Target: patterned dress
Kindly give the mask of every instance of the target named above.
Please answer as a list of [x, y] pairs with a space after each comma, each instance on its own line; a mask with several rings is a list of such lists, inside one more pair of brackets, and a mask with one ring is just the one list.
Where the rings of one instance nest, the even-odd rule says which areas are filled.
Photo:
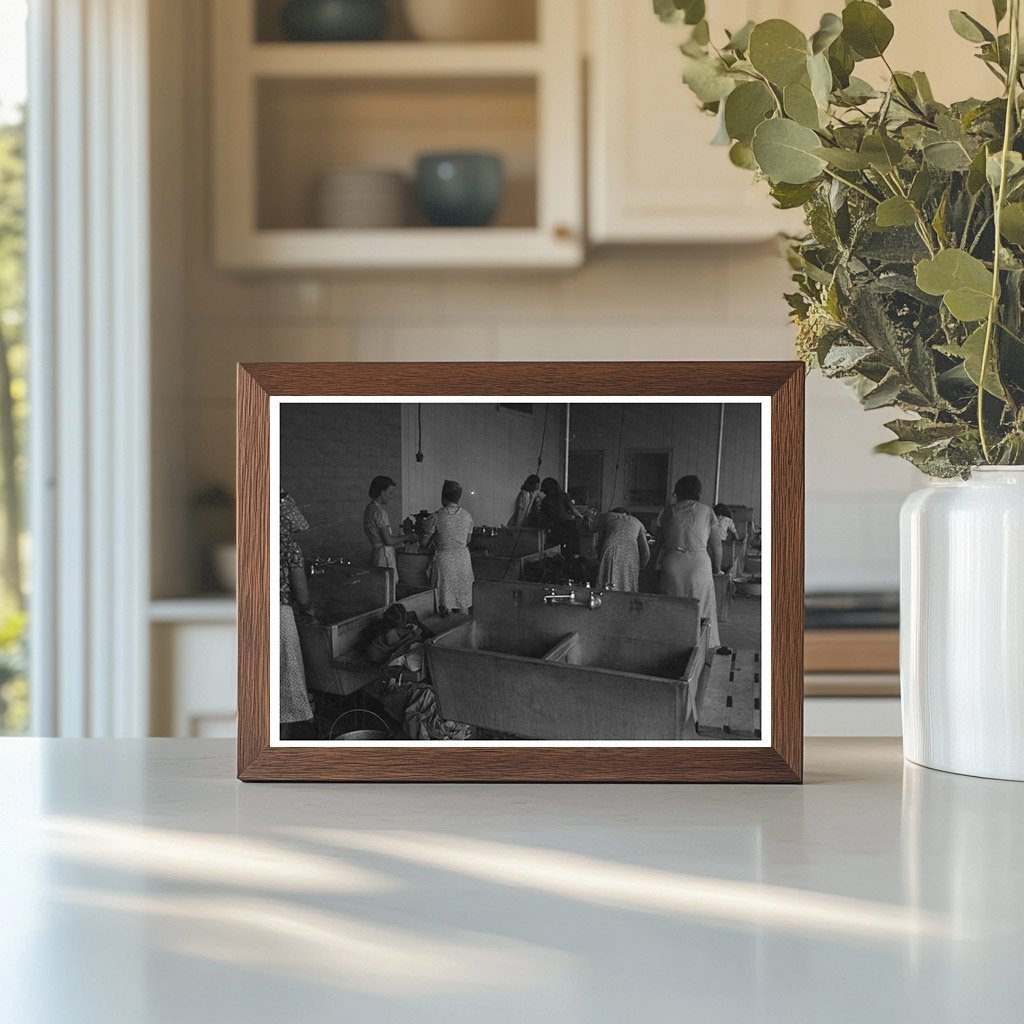
[[598, 587], [638, 593], [641, 551], [646, 562], [649, 550], [643, 525], [637, 518], [627, 513], [617, 512], [607, 512], [600, 520], [600, 530], [602, 541], [598, 574]]
[[711, 559], [707, 548], [712, 529], [717, 529], [717, 519], [710, 506], [691, 500], [673, 502], [663, 510], [658, 519], [662, 542], [660, 561], [659, 590], [666, 595], [696, 598], [699, 602], [699, 617], [709, 621], [709, 644], [716, 649], [720, 644], [716, 600]]
[[391, 535], [390, 521], [386, 507], [377, 500], [371, 500], [365, 509], [363, 519], [363, 529], [371, 547], [369, 565], [376, 567], [385, 567], [397, 571], [396, 549], [387, 543]]
[[283, 492], [281, 498], [279, 579], [280, 601], [280, 627], [281, 631], [279, 685], [280, 707], [280, 723], [285, 724], [306, 721], [313, 717], [313, 710], [308, 696], [302, 651], [292, 603], [293, 598], [290, 575], [292, 569], [305, 567], [302, 552], [292, 536], [292, 531], [308, 529], [308, 524], [292, 498]]
[[437, 592], [438, 607], [448, 610], [459, 609], [465, 611], [472, 607], [474, 577], [468, 544], [473, 528], [473, 519], [466, 510], [458, 506], [445, 506], [433, 514], [426, 522], [423, 543], [431, 537], [435, 537], [435, 554], [431, 568], [431, 577]]

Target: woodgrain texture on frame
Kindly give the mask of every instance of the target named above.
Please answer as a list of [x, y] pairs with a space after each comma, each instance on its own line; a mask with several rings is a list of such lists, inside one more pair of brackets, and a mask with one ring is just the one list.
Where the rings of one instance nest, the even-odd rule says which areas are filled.
[[[803, 621], [804, 367], [795, 362], [495, 363], [354, 363], [246, 364], [238, 366], [238, 460], [237, 473], [239, 578], [238, 601], [238, 777], [245, 781], [629, 782], [799, 782], [802, 778], [803, 728]], [[467, 742], [464, 746], [364, 747], [270, 747], [269, 396], [327, 396], [370, 395], [388, 399], [420, 395], [490, 395], [513, 397], [548, 396], [771, 396], [772, 610], [771, 665], [772, 733], [771, 747], [494, 747]]]

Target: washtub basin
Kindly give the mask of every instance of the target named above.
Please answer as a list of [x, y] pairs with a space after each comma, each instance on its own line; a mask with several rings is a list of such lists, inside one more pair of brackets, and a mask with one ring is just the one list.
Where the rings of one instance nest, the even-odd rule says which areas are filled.
[[696, 738], [694, 707], [698, 686], [708, 662], [707, 624], [699, 622], [697, 601], [663, 596], [608, 593], [599, 608], [543, 604], [545, 585], [476, 581], [473, 618], [427, 644], [428, 663], [443, 717], [518, 738], [580, 740], [652, 740]]

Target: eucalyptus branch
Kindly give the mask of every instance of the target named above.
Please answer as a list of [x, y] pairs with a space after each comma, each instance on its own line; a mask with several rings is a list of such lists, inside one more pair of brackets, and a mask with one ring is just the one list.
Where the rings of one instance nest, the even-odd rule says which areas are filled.
[[755, 70], [751, 74], [766, 87], [774, 102], [777, 116], [781, 117], [785, 116], [780, 97], [777, 94], [774, 87], [768, 79]]
[[827, 176], [864, 196], [877, 206], [880, 202], [879, 199], [857, 184], [836, 174], [826, 167], [823, 171]]
[[933, 257], [936, 253], [936, 245], [940, 251], [943, 247], [936, 235], [933, 241], [932, 229], [915, 203], [909, 197], [898, 176], [898, 172], [894, 169], [891, 175], [882, 177], [889, 182], [899, 196], [908, 202], [914, 213], [917, 222], [916, 227], [918, 233], [929, 252]]
[[1016, 118], [1016, 93], [1018, 85], [1020, 49], [1019, 30], [1020, 0], [1010, 0], [1009, 16], [1010, 54], [1010, 72], [1008, 76], [1005, 119], [998, 190], [995, 197], [994, 224], [995, 237], [992, 281], [989, 310], [986, 324], [978, 387], [978, 420], [980, 441], [986, 462], [992, 462], [990, 445], [984, 421], [984, 402], [986, 378], [991, 352], [994, 329], [998, 316], [1001, 262], [1002, 216], [1005, 201], [1009, 157], [1013, 135], [1013, 124]]

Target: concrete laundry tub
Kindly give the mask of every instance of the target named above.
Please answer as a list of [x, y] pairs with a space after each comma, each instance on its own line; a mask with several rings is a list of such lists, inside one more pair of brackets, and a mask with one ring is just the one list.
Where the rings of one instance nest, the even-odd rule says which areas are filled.
[[427, 644], [428, 661], [441, 712], [447, 718], [522, 738], [580, 740], [663, 740], [695, 738], [695, 701], [713, 652], [708, 651], [708, 625], [699, 618], [697, 600], [645, 594], [609, 592], [602, 595], [600, 607], [544, 603], [544, 596], [551, 588], [539, 583], [477, 581], [474, 586], [473, 618]]

